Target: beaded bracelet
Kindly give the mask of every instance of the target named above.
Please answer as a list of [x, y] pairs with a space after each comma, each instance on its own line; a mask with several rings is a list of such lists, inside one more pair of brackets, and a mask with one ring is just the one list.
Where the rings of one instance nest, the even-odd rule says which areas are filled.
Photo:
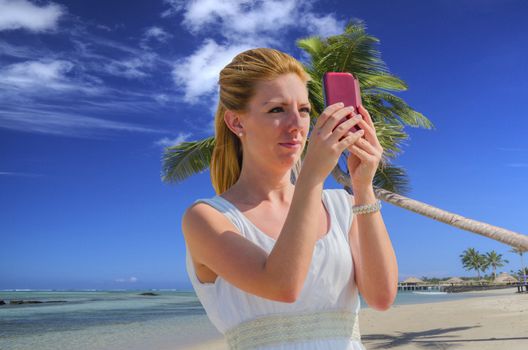
[[372, 204], [360, 205], [353, 205], [352, 208], [352, 212], [355, 214], [365, 214], [375, 212], [380, 210], [381, 208], [381, 203], [378, 199], [376, 202]]

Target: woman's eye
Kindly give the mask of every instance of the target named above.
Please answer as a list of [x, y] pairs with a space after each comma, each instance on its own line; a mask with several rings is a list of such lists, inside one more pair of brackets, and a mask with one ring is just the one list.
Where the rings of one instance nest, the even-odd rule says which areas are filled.
[[[276, 107], [272, 109], [268, 112], [271, 113], [282, 112], [283, 110], [283, 108], [281, 107]], [[302, 112], [310, 114], [311, 110], [310, 108], [306, 107], [301, 109]]]
[[274, 113], [276, 112], [272, 112], [276, 110], [281, 110], [282, 111], [283, 110], [282, 107], [276, 107], [272, 109], [268, 112], [270, 113]]

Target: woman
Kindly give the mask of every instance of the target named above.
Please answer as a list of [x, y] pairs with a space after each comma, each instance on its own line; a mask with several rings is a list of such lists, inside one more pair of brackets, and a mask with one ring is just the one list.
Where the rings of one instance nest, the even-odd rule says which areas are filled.
[[[372, 181], [382, 153], [371, 118], [363, 107], [357, 116], [353, 110], [338, 104], [327, 107], [317, 120], [301, 167], [300, 158], [308, 136], [310, 121], [310, 106], [306, 84], [310, 79], [299, 62], [289, 55], [273, 49], [259, 48], [240, 53], [220, 73], [220, 100], [215, 118], [216, 142], [211, 162], [211, 177], [217, 196], [198, 200], [184, 213], [182, 225], [187, 251], [187, 269], [194, 288], [211, 321], [225, 337], [230, 349], [362, 349], [357, 316], [360, 306], [359, 291], [372, 309], [387, 310], [393, 302], [397, 291], [397, 261], [373, 191]], [[347, 164], [351, 174], [354, 197], [341, 189], [323, 190], [323, 183], [346, 148], [351, 152]], [[356, 116], [337, 126], [339, 121], [351, 114]], [[349, 131], [356, 124], [362, 129], [356, 132]]]

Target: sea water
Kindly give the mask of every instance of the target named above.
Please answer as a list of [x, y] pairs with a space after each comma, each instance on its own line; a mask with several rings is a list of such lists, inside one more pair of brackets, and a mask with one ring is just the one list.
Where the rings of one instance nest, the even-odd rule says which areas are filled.
[[[0, 305], [0, 350], [60, 350], [65, 349], [88, 350], [119, 349], [136, 350], [150, 349], [165, 350], [183, 349], [190, 344], [220, 337], [220, 334], [209, 321], [203, 308], [194, 292], [184, 292], [172, 291], [151, 291], [159, 295], [153, 296], [144, 296], [139, 294], [143, 291], [0, 291], [0, 300], [36, 300], [46, 302], [40, 304]], [[435, 302], [479, 296], [468, 293], [459, 294], [415, 293], [406, 291], [398, 293], [394, 305]], [[364, 300], [360, 300], [362, 308], [368, 307]], [[48, 301], [64, 301], [58, 303]]]

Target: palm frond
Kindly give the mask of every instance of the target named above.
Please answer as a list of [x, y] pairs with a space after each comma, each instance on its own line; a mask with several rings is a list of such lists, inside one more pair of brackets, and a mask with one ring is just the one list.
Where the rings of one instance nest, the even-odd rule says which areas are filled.
[[320, 55], [324, 52], [324, 43], [321, 38], [322, 37], [316, 36], [311, 36], [311, 37], [300, 39], [296, 41], [296, 45], [300, 48], [304, 50], [311, 55], [313, 61], [317, 61], [320, 59]]
[[408, 177], [404, 168], [393, 165], [386, 164], [379, 167], [374, 178], [373, 185], [377, 187], [382, 188], [386, 190], [404, 195], [410, 191], [410, 187]]
[[169, 182], [177, 182], [182, 181], [191, 176], [206, 170], [210, 166], [211, 157], [214, 146], [214, 137], [210, 137], [199, 141], [187, 142], [183, 142], [177, 145], [164, 148], [163, 165], [162, 181]]
[[434, 127], [432, 123], [420, 113], [413, 110], [400, 98], [388, 92], [380, 92], [375, 96], [381, 103], [384, 102], [390, 104], [391, 117], [398, 117], [402, 124], [407, 125], [414, 127], [419, 127], [427, 129], [430, 129]]
[[367, 74], [357, 73], [361, 88], [362, 92], [368, 93], [370, 89], [379, 89], [397, 91], [404, 91], [408, 89], [407, 85], [404, 81], [397, 77], [393, 75], [381, 72], [377, 74]]

